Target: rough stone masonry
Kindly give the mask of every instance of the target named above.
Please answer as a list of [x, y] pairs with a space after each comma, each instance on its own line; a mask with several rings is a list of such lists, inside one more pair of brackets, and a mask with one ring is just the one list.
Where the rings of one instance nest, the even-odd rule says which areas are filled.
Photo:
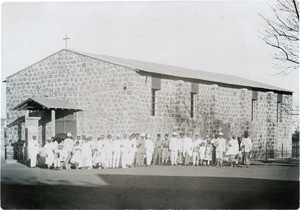
[[[5, 143], [8, 147], [7, 155], [12, 158], [13, 152], [11, 144], [25, 139], [24, 116], [26, 111], [12, 110], [12, 108], [28, 98], [38, 98], [65, 99], [82, 109], [81, 111], [73, 113], [76, 123], [76, 135], [84, 135], [96, 137], [102, 134], [118, 134], [138, 132], [148, 133], [154, 136], [168, 134], [174, 131], [183, 132], [200, 133], [202, 137], [222, 131], [228, 139], [234, 134], [240, 137], [245, 130], [249, 130], [254, 146], [254, 154], [256, 158], [273, 157], [291, 157], [292, 118], [286, 110], [292, 106], [292, 93], [283, 91], [227, 84], [190, 78], [179, 77], [166, 74], [159, 74], [136, 69], [130, 66], [108, 60], [100, 59], [95, 56], [64, 49], [29, 67], [11, 76], [6, 79], [7, 107], [7, 126]], [[40, 113], [41, 121], [39, 128], [40, 147], [47, 138], [51, 138], [51, 123], [46, 120], [44, 127], [42, 121], [50, 117], [52, 112], [47, 110]], [[153, 89], [153, 80], [159, 83], [159, 88]], [[155, 115], [152, 117], [153, 103], [155, 104]], [[155, 93], [155, 101], [152, 100]], [[193, 116], [190, 115], [193, 108]]]

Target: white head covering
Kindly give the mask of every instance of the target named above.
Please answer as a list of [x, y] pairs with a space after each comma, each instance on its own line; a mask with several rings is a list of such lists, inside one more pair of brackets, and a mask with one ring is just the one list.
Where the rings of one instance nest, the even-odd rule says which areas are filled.
[[149, 134], [148, 133], [146, 137], [148, 138], [151, 138], [151, 135]]
[[69, 131], [67, 134], [67, 137], [72, 137], [72, 135]]
[[173, 132], [172, 135], [177, 136], [177, 132]]

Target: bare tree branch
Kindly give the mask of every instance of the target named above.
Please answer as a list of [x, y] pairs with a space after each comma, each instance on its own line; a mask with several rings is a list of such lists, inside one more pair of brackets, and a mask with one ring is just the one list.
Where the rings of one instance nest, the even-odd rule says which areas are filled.
[[285, 75], [299, 68], [299, 8], [298, 10], [299, 5], [298, 1], [294, 0], [278, 0], [277, 8], [270, 6], [274, 13], [274, 18], [267, 18], [261, 14], [260, 15], [266, 23], [266, 28], [262, 33], [261, 31], [262, 37], [266, 44], [278, 50], [273, 53], [273, 56], [276, 62], [282, 64], [278, 67], [282, 69], [279, 73]]

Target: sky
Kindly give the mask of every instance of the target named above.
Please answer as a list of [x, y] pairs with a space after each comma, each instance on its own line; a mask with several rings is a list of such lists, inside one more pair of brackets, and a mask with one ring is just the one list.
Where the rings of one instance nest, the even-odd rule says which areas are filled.
[[[66, 43], [62, 40], [66, 33], [70, 37], [67, 47], [75, 50], [99, 54], [108, 55], [177, 66], [194, 69], [234, 75], [287, 89], [299, 93], [299, 71], [295, 71], [286, 76], [279, 75], [272, 56], [273, 48], [266, 45], [262, 39], [259, 31], [263, 31], [265, 23], [259, 14], [269, 17], [273, 15], [270, 5], [275, 7], [276, 1], [212, 1], [180, 2], [132, 2], [59, 2], [3, 3], [1, 11], [1, 82], [7, 77], [64, 48]], [[1, 117], [5, 117], [5, 83], [1, 84]]]

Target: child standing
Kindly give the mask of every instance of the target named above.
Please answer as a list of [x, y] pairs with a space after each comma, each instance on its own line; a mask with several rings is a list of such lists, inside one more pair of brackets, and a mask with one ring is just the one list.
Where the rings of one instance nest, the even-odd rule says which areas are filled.
[[193, 142], [193, 165], [196, 166], [198, 165], [199, 159], [199, 155], [200, 141], [201, 141], [199, 137], [199, 134], [196, 133], [195, 136], [195, 138]]
[[203, 165], [203, 161], [205, 157], [206, 145], [207, 142], [204, 140], [200, 140], [199, 151], [199, 161], [200, 159], [199, 165]]
[[206, 161], [206, 165], [209, 166], [210, 164], [211, 159], [212, 161], [212, 148], [211, 141], [209, 140], [207, 140], [207, 143], [205, 149], [206, 147], [205, 151], [204, 160]]

